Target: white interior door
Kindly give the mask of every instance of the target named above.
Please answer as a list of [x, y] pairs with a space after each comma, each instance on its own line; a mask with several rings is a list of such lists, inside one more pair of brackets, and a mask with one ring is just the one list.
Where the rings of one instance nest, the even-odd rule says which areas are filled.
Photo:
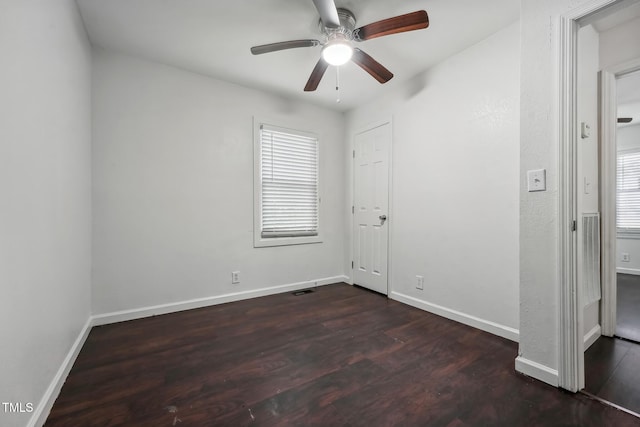
[[384, 294], [388, 294], [388, 262], [389, 210], [389, 162], [391, 142], [391, 123], [387, 123], [355, 135], [354, 174], [354, 263], [353, 274], [354, 284], [359, 285]]

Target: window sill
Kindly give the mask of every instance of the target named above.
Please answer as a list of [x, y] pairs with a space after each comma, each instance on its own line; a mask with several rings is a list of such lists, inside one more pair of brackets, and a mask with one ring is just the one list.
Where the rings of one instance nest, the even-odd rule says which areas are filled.
[[322, 240], [320, 236], [292, 237], [283, 237], [263, 238], [260, 236], [256, 236], [254, 240], [254, 247], [257, 248], [265, 247], [286, 246], [306, 244], [311, 244], [322, 243]]

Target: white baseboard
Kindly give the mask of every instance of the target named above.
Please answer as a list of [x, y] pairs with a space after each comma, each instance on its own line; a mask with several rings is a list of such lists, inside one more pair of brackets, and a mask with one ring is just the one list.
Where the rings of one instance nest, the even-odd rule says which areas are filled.
[[601, 326], [599, 325], [595, 325], [584, 337], [584, 350], [586, 351], [601, 335]]
[[320, 286], [347, 281], [349, 277], [343, 276], [335, 276], [326, 278], [270, 287], [227, 294], [153, 306], [121, 311], [96, 315], [93, 316], [93, 325], [97, 326], [143, 318], [148, 317], [215, 305], [258, 297], [299, 290], [311, 287]]
[[519, 343], [519, 330], [486, 320], [464, 313], [441, 306], [418, 299], [407, 295], [392, 291], [389, 295], [390, 298], [423, 310], [476, 328]]
[[90, 316], [86, 322], [55, 375], [40, 401], [35, 407], [27, 426], [28, 427], [39, 427], [44, 425], [49, 414], [76, 359], [88, 336], [92, 326], [92, 317]]
[[515, 367], [516, 371], [556, 387], [559, 385], [559, 380], [558, 371], [538, 363], [519, 356], [515, 360]]
[[617, 273], [629, 274], [634, 275], [640, 275], [640, 269], [625, 268], [617, 267], [616, 270]]

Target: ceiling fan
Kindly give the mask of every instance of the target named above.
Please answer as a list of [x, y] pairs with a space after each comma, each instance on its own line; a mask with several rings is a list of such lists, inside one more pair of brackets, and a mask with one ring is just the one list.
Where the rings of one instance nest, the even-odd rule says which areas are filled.
[[389, 70], [363, 51], [353, 45], [360, 42], [383, 36], [426, 28], [430, 25], [426, 11], [422, 10], [386, 19], [356, 28], [356, 19], [352, 12], [346, 9], [336, 8], [333, 0], [312, 0], [320, 16], [320, 27], [325, 37], [324, 41], [312, 39], [293, 40], [256, 46], [251, 48], [251, 53], [255, 55], [295, 48], [322, 46], [322, 54], [305, 86], [304, 91], [315, 91], [319, 84], [329, 65], [340, 66], [351, 60], [381, 83], [385, 83], [394, 77]]

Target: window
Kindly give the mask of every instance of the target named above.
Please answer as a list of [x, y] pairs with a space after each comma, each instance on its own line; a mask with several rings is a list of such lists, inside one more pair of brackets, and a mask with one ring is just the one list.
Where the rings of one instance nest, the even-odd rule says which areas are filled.
[[622, 237], [633, 237], [640, 238], [640, 150], [619, 152], [617, 156], [617, 187], [616, 210], [616, 219], [618, 235]]
[[318, 173], [318, 138], [310, 133], [281, 128], [265, 124], [258, 124], [255, 155], [257, 178], [255, 182], [256, 203], [254, 240], [255, 246], [271, 246], [319, 242], [319, 196]]

